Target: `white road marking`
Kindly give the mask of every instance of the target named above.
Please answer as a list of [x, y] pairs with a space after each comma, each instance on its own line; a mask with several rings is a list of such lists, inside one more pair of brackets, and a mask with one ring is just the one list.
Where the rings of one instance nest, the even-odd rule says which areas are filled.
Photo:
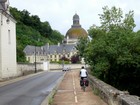
[[75, 89], [76, 85], [75, 87], [75, 81], [73, 73], [72, 74], [73, 82], [73, 86], [75, 98], [75, 103], [79, 102], [78, 101], [77, 98], [76, 87]]
[[77, 96], [75, 96], [75, 102], [78, 103]]
[[76, 95], [76, 91], [74, 91], [75, 96]]

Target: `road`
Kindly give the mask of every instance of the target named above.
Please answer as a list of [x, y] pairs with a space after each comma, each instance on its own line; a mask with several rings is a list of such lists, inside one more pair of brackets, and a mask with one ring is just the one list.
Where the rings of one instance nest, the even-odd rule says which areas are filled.
[[0, 105], [40, 105], [41, 103], [46, 97], [54, 87], [58, 81], [63, 75], [65, 73], [61, 72], [43, 72], [43, 73], [27, 78], [23, 80], [17, 81], [19, 82], [14, 82], [14, 83], [3, 86], [0, 87]]

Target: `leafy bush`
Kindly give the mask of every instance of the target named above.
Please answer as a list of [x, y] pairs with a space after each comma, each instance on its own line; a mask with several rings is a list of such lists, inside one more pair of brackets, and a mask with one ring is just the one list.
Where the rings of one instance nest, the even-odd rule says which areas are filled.
[[71, 63], [79, 63], [80, 61], [79, 56], [77, 55], [73, 55], [71, 58]]

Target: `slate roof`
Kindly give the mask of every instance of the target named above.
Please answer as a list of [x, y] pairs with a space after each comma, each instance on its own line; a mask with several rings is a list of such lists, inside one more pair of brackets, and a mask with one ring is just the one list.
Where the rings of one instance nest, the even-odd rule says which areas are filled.
[[1, 3], [1, 0], [0, 2], [0, 9], [4, 10], [5, 3]]
[[7, 4], [7, 0], [0, 0], [0, 10], [2, 10], [6, 12], [7, 12], [7, 10], [9, 7], [8, 8], [9, 4], [8, 2]]
[[[44, 54], [55, 54], [55, 53], [59, 54], [63, 54], [63, 49], [65, 52], [66, 53], [70, 53], [68, 52], [76, 51], [75, 44], [68, 44], [62, 45], [64, 44], [56, 45], [50, 45], [46, 44], [46, 45], [40, 47], [36, 46], [36, 50], [37, 54], [41, 54], [39, 55]], [[28, 45], [23, 49], [25, 50], [23, 50], [26, 55], [33, 55], [35, 52], [35, 46], [29, 45]]]

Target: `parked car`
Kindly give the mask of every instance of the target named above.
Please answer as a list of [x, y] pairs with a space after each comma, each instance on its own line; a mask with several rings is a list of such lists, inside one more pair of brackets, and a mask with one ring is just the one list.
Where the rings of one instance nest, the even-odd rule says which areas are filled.
[[71, 69], [67, 66], [64, 66], [62, 71], [69, 71]]

